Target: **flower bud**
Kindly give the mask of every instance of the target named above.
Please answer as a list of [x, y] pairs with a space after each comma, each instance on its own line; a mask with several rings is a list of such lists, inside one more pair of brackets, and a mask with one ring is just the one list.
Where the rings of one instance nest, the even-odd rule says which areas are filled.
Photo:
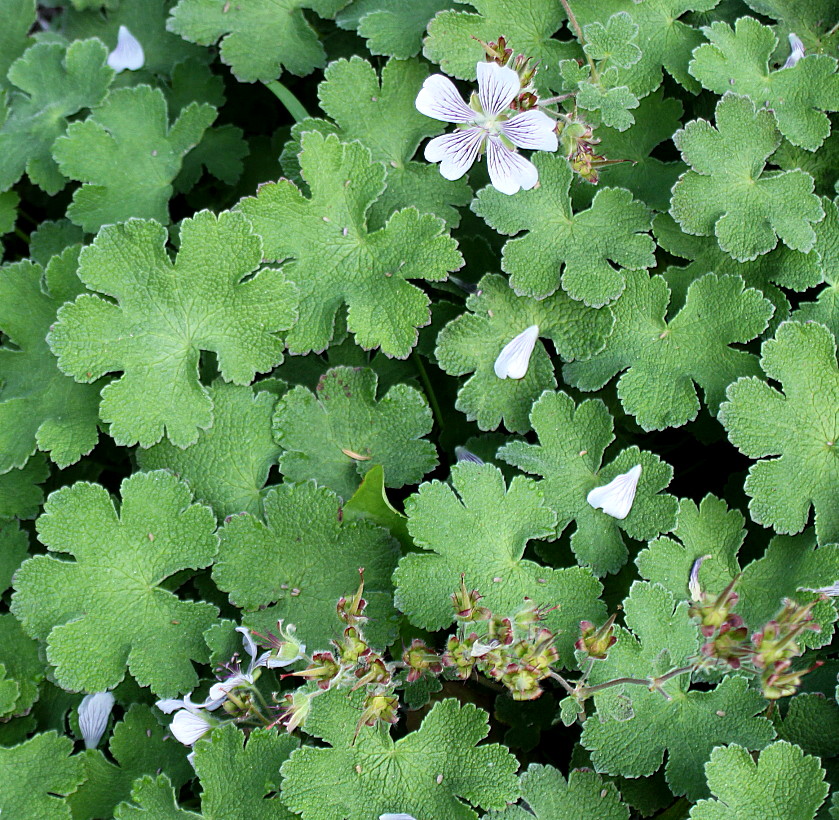
[[425, 670], [436, 676], [442, 671], [442, 665], [438, 656], [421, 639], [414, 639], [409, 647], [403, 653], [402, 660], [408, 668], [407, 682], [413, 682], [419, 679]]
[[341, 597], [338, 602], [336, 607], [339, 618], [351, 626], [366, 623], [367, 617], [362, 614], [368, 602], [363, 598], [364, 582], [364, 568], [359, 568], [360, 580], [359, 586], [355, 594], [350, 598]]
[[468, 679], [475, 665], [475, 659], [471, 653], [478, 640], [477, 633], [472, 633], [462, 640], [453, 635], [448, 638], [446, 650], [441, 659], [444, 666], [454, 669], [457, 677], [462, 680]]
[[465, 584], [465, 576], [461, 573], [461, 581], [459, 590], [452, 594], [451, 598], [455, 613], [457, 619], [461, 621], [474, 621], [485, 620], [490, 617], [490, 613], [488, 609], [478, 606], [477, 603], [482, 597], [477, 590], [469, 591]]
[[576, 649], [587, 654], [591, 658], [601, 660], [606, 658], [608, 651], [617, 639], [614, 633], [615, 614], [613, 614], [600, 629], [596, 629], [592, 622], [585, 620], [580, 622], [581, 636], [574, 645]]
[[328, 651], [313, 653], [312, 662], [306, 669], [291, 673], [292, 675], [315, 681], [320, 689], [328, 689], [332, 680], [336, 678], [341, 672], [341, 667], [336, 661], [332, 653]]

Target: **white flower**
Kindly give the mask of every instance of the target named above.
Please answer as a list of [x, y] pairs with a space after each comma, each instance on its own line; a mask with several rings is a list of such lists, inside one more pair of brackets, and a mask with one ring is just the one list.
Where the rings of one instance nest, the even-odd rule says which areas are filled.
[[498, 190], [511, 196], [521, 188], [532, 189], [538, 181], [538, 172], [533, 164], [515, 152], [514, 146], [527, 149], [556, 151], [558, 146], [554, 121], [542, 111], [532, 109], [517, 113], [509, 106], [522, 89], [518, 74], [509, 67], [503, 67], [494, 62], [482, 62], [477, 65], [478, 92], [468, 105], [463, 101], [453, 83], [445, 76], [438, 74], [427, 77], [414, 105], [424, 115], [438, 120], [459, 124], [456, 131], [432, 139], [425, 147], [425, 158], [431, 162], [440, 162], [440, 172], [445, 179], [456, 180], [463, 176], [482, 151], [486, 151], [491, 184]]
[[788, 37], [791, 49], [791, 52], [782, 68], [790, 68], [796, 65], [800, 59], [804, 56], [805, 50], [804, 45], [798, 36], [791, 32]]
[[831, 597], [839, 597], [839, 581], [835, 581], [830, 586], [815, 588], [798, 587], [798, 590], [807, 591]]
[[530, 358], [539, 334], [539, 325], [532, 325], [520, 333], [507, 344], [502, 350], [495, 361], [494, 370], [497, 377], [501, 379], [521, 379], [526, 375], [529, 365]]
[[591, 490], [587, 496], [587, 502], [593, 507], [602, 509], [604, 513], [621, 520], [626, 518], [630, 511], [633, 504], [639, 479], [642, 471], [642, 465], [638, 464], [626, 473], [616, 476], [608, 485]]
[[78, 723], [85, 744], [85, 748], [89, 749], [97, 747], [107, 725], [114, 703], [114, 695], [108, 691], [85, 695], [78, 708]]
[[200, 710], [214, 710], [224, 702], [226, 695], [214, 698], [209, 697], [202, 703], [198, 704], [191, 702], [191, 693], [186, 695], [181, 699], [164, 699], [156, 701], [155, 705], [165, 714], [170, 714], [178, 709], [186, 709], [191, 711]]
[[107, 64], [118, 73], [126, 69], [131, 70], [137, 70], [143, 67], [145, 59], [143, 48], [139, 42], [126, 26], [120, 25], [118, 33], [118, 40], [116, 48], [108, 55]]
[[175, 714], [169, 728], [172, 734], [178, 741], [187, 746], [192, 746], [202, 737], [214, 727], [215, 723], [201, 710], [191, 711], [187, 709], [182, 709]]
[[258, 649], [250, 634], [250, 630], [245, 627], [237, 627], [236, 631], [243, 635], [243, 646], [250, 657], [247, 673], [242, 673], [238, 665], [231, 675], [224, 680], [215, 684], [210, 688], [208, 698], [212, 702], [223, 702], [231, 690], [243, 685], [253, 685], [255, 681], [254, 672], [256, 668], [267, 665], [269, 652], [265, 652], [257, 659]]

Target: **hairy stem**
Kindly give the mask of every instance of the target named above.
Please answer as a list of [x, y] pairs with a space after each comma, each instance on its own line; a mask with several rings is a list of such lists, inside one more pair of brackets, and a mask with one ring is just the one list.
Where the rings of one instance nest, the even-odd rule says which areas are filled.
[[284, 85], [275, 79], [264, 84], [281, 102], [295, 121], [300, 122], [310, 116], [305, 108], [293, 93]]
[[[568, 0], [560, 0], [561, 3], [567, 15], [568, 20], [574, 31], [581, 47], [585, 46], [585, 39], [581, 27], [569, 5]], [[593, 80], [599, 83], [599, 75], [593, 61], [590, 56], [586, 53], [586, 59], [591, 69], [591, 75]]]

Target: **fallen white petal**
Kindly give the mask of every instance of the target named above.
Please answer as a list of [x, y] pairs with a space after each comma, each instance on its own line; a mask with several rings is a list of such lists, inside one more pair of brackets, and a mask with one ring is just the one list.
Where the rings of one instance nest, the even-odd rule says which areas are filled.
[[502, 193], [512, 195], [523, 189], [528, 190], [534, 187], [538, 181], [538, 172], [535, 166], [520, 155], [506, 147], [497, 137], [492, 136], [487, 139], [487, 157], [488, 167], [491, 184]]
[[178, 741], [187, 746], [191, 746], [212, 728], [210, 723], [202, 714], [183, 709], [176, 713], [170, 725], [170, 730], [172, 734]]
[[516, 115], [509, 120], [502, 123], [501, 128], [506, 137], [518, 147], [528, 149], [550, 151], [556, 151], [558, 147], [558, 139], [555, 130], [555, 122], [543, 112], [535, 109], [531, 109]]
[[455, 180], [461, 178], [471, 167], [478, 155], [481, 146], [485, 138], [485, 132], [478, 128], [470, 128], [457, 130], [451, 133], [434, 138], [426, 145], [424, 153], [426, 159], [431, 162], [440, 162], [440, 172], [443, 177], [449, 180]]
[[436, 73], [426, 79], [415, 101], [415, 106], [419, 112], [429, 117], [446, 122], [457, 123], [466, 123], [475, 120], [476, 113], [462, 99], [454, 84], [446, 77]]
[[501, 379], [521, 379], [526, 375], [531, 355], [539, 334], [539, 329], [537, 325], [532, 325], [520, 333], [508, 343], [502, 350], [495, 361], [494, 370], [497, 377]]
[[415, 820], [415, 818], [411, 815], [403, 813], [387, 813], [379, 815], [379, 820]]
[[145, 60], [143, 47], [125, 25], [119, 25], [117, 47], [108, 55], [107, 64], [118, 73], [124, 70], [137, 70], [143, 67]]
[[634, 500], [638, 483], [642, 470], [641, 464], [635, 466], [627, 472], [617, 476], [607, 485], [591, 490], [587, 496], [587, 502], [593, 507], [602, 509], [604, 513], [620, 520], [625, 519], [631, 510]]
[[477, 64], [478, 97], [485, 115], [493, 117], [505, 110], [521, 90], [521, 83], [518, 74], [512, 69], [508, 67], [503, 67], [494, 62], [482, 62]]
[[791, 52], [782, 68], [790, 68], [796, 65], [800, 59], [804, 56], [805, 52], [804, 44], [798, 36], [791, 32], [788, 37], [791, 49]]
[[108, 691], [85, 695], [78, 708], [78, 723], [85, 745], [87, 749], [96, 748], [104, 732], [114, 704], [114, 695]]
[[701, 597], [701, 589], [698, 577], [699, 571], [704, 561], [712, 557], [709, 553], [705, 555], [701, 556], [694, 561], [689, 578], [689, 589], [692, 601], [700, 601]]
[[482, 465], [486, 462], [479, 457], [464, 447], [462, 446], [456, 446], [454, 451], [457, 462], [467, 462]]

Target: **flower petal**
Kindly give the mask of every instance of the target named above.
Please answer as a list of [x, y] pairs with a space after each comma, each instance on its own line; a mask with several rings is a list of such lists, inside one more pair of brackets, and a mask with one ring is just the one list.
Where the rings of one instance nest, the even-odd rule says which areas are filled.
[[440, 162], [440, 172], [443, 177], [450, 180], [460, 179], [472, 165], [476, 159], [486, 135], [482, 129], [475, 128], [457, 130], [451, 133], [436, 137], [427, 143], [424, 153], [426, 159], [431, 162]]
[[554, 121], [542, 111], [532, 109], [516, 115], [500, 125], [505, 136], [514, 144], [521, 148], [555, 152], [559, 146]]
[[511, 378], [520, 379], [526, 375], [531, 355], [539, 334], [539, 329], [537, 325], [532, 325], [520, 333], [507, 344], [502, 350], [495, 361], [494, 370], [497, 377], [501, 379]]
[[483, 465], [485, 461], [473, 453], [463, 446], [456, 446], [454, 449], [455, 456], [458, 463], [463, 461]]
[[642, 465], [638, 464], [626, 473], [616, 476], [608, 485], [591, 490], [587, 496], [587, 501], [592, 507], [601, 509], [605, 513], [619, 520], [625, 519], [629, 513], [633, 504], [639, 479], [642, 471]]
[[107, 64], [118, 73], [126, 69], [131, 70], [137, 70], [143, 67], [145, 59], [142, 46], [125, 25], [119, 25], [117, 47], [108, 55]]
[[415, 101], [415, 106], [419, 112], [429, 117], [446, 122], [459, 123], [466, 123], [475, 120], [476, 113], [463, 100], [453, 83], [446, 77], [440, 74], [435, 74], [427, 78]]
[[799, 37], [794, 33], [790, 33], [788, 37], [791, 49], [791, 53], [782, 67], [783, 68], [790, 68], [796, 65], [800, 59], [805, 55], [805, 48], [803, 43]]
[[241, 626], [234, 629], [242, 635], [244, 649], [251, 658], [251, 664], [252, 666], [255, 658], [256, 658], [258, 650], [257, 646], [251, 635], [250, 631], [247, 627]]
[[487, 144], [487, 155], [488, 167], [491, 183], [496, 189], [505, 194], [510, 195], [517, 193], [521, 188], [528, 190], [534, 187], [538, 181], [538, 171], [533, 164], [505, 146], [497, 137], [489, 137]]
[[[226, 699], [229, 692], [241, 685], [253, 683], [252, 676], [239, 673], [230, 676], [226, 679], [215, 684], [210, 688], [208, 698], [212, 702], [218, 701], [218, 705]], [[213, 709], [217, 706], [207, 706], [205, 708]]]
[[479, 62], [477, 66], [478, 94], [483, 112], [488, 116], [493, 117], [508, 108], [513, 99], [521, 92], [521, 84], [518, 74], [512, 69], [508, 67], [503, 67], [494, 62]]
[[97, 747], [107, 725], [110, 714], [114, 704], [114, 695], [108, 691], [85, 695], [78, 708], [78, 723], [85, 744], [85, 748], [89, 749]]
[[386, 813], [379, 816], [379, 820], [415, 820], [414, 816], [404, 813]]
[[191, 746], [212, 728], [209, 722], [202, 713], [183, 709], [176, 713], [169, 727], [172, 734], [178, 741], [187, 746]]

